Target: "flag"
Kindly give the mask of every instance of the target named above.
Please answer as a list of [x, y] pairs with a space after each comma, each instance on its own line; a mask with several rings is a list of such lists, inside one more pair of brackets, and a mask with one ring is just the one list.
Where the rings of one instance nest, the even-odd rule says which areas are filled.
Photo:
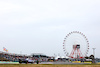
[[3, 50], [7, 52], [9, 51], [4, 47], [3, 46]]

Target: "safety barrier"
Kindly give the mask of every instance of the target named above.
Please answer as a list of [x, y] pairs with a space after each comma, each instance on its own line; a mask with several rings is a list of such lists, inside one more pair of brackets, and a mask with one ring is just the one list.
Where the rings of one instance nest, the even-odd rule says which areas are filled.
[[19, 62], [15, 62], [7, 61], [0, 61], [0, 64], [19, 64]]

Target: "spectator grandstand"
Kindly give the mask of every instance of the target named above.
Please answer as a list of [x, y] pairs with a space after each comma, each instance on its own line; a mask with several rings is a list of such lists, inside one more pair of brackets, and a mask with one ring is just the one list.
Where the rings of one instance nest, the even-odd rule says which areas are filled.
[[37, 53], [33, 53], [31, 56], [36, 60], [43, 61], [41, 62], [46, 61], [50, 61], [48, 60], [53, 58], [52, 57], [44, 55], [45, 54]]
[[4, 52], [0, 51], [0, 61], [8, 61], [19, 62], [19, 59], [27, 59], [28, 58], [34, 60], [38, 60], [42, 62], [43, 61], [50, 61], [48, 60], [52, 58], [50, 57], [42, 54], [38, 54], [34, 53], [36, 54], [26, 55], [18, 54], [14, 54], [6, 52]]

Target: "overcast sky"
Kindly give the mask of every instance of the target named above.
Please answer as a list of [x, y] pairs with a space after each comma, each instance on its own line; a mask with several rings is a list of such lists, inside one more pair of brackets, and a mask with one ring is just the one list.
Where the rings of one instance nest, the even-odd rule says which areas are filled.
[[26, 54], [37, 53], [41, 53], [52, 56], [55, 52], [56, 55], [60, 54], [62, 56], [64, 55], [65, 57], [63, 50], [63, 46], [62, 48], [64, 37], [70, 32], [75, 31], [79, 31], [85, 34], [87, 37], [88, 38], [90, 47], [88, 56], [91, 54], [93, 54], [93, 52], [92, 48], [96, 47], [95, 53], [96, 57], [100, 57], [100, 17], [100, 0], [0, 0], [0, 51], [3, 51], [3, 47], [7, 48], [10, 53], [15, 53], [20, 54], [18, 53]]

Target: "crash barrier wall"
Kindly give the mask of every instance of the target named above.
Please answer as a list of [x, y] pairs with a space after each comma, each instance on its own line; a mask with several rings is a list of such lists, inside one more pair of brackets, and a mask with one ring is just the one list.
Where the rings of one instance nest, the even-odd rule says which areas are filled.
[[0, 64], [19, 64], [19, 62], [15, 62], [7, 61], [0, 61]]

